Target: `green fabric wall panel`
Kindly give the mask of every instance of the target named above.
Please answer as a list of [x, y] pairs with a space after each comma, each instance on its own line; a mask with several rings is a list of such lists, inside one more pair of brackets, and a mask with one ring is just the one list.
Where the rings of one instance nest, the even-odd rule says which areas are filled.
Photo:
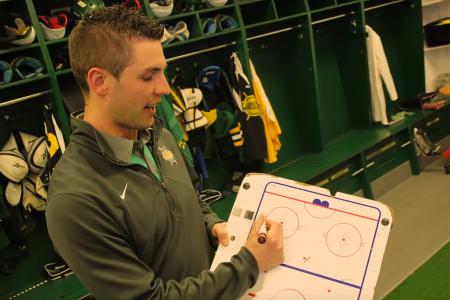
[[348, 116], [351, 128], [369, 128], [371, 123], [370, 102], [370, 86], [368, 80], [368, 76], [364, 76], [368, 73], [368, 66], [364, 62], [367, 56], [364, 50], [365, 35], [360, 34], [338, 41], [339, 46], [337, 50], [341, 63], [339, 71], [341, 75], [344, 95], [346, 101], [345, 104], [348, 110]]
[[266, 1], [261, 1], [254, 3], [250, 5], [243, 2], [239, 6], [242, 16], [244, 23], [246, 26], [276, 19], [277, 16], [272, 1], [268, 0], [264, 0]]
[[336, 1], [334, 0], [307, 0], [310, 10], [318, 10], [320, 9], [332, 7], [336, 5]]
[[[168, 45], [164, 48], [164, 52], [166, 59], [169, 59], [178, 56], [184, 55], [188, 55], [191, 53], [227, 44], [230, 44], [234, 42], [239, 42], [241, 38], [241, 33], [240, 29], [236, 28], [237, 29], [228, 29], [228, 30], [213, 34], [206, 34], [202, 36], [198, 37], [193, 37], [183, 42], [178, 42]], [[179, 46], [182, 44], [182, 47]]]
[[268, 170], [284, 164], [306, 152], [314, 151], [320, 145], [319, 130], [315, 100], [316, 98], [313, 77], [310, 44], [307, 31], [300, 32], [293, 30], [259, 40], [253, 40], [249, 42], [250, 56], [254, 63], [255, 67], [273, 107], [283, 132], [281, 138], [282, 147], [279, 155], [280, 161], [276, 164], [268, 166]]
[[394, 20], [398, 20], [398, 23], [394, 25], [398, 30], [398, 40], [397, 45], [401, 52], [400, 68], [402, 76], [406, 78], [404, 84], [400, 101], [404, 100], [408, 100], [425, 90], [424, 66], [423, 59], [424, 54], [423, 45], [423, 37], [421, 1], [417, 0], [409, 0], [398, 6], [393, 6], [392, 15], [387, 17]]
[[[3, 117], [7, 115], [11, 121], [3, 123], [5, 124], [2, 128], [2, 136], [5, 135], [8, 137], [11, 129], [24, 132], [38, 136], [44, 135], [44, 121], [42, 111], [42, 105], [49, 102], [49, 96], [46, 96], [34, 99], [27, 102], [18, 103], [14, 105], [5, 107], [0, 110], [0, 115]], [[0, 144], [3, 144], [1, 140]]]
[[325, 10], [312, 15], [313, 24], [315, 59], [317, 67], [317, 79], [319, 95], [318, 104], [319, 108], [322, 140], [323, 145], [326, 145], [358, 128], [369, 128], [371, 124], [370, 111], [370, 90], [366, 47], [365, 42], [365, 31], [363, 25], [363, 17], [361, 3], [338, 7], [341, 14], [336, 17], [331, 16], [331, 10]]
[[351, 129], [348, 108], [340, 70], [340, 61], [336, 51], [339, 46], [333, 38], [333, 28], [334, 22], [329, 22], [314, 26], [314, 35], [318, 80], [319, 95], [318, 99], [318, 103], [322, 141], [324, 145], [328, 144]]
[[278, 16], [281, 17], [304, 13], [308, 10], [307, 9], [304, 0], [292, 0], [288, 1], [284, 0], [272, 0], [274, 1]]

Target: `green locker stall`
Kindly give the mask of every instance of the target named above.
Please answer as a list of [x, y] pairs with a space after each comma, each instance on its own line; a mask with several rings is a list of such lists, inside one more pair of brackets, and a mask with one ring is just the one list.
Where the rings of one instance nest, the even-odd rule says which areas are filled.
[[[371, 118], [370, 88], [365, 25], [369, 25], [380, 35], [400, 101], [407, 101], [425, 90], [424, 83], [422, 20], [420, 0], [355, 0], [229, 0], [225, 6], [191, 11], [162, 18], [160, 22], [174, 26], [181, 20], [186, 22], [190, 32], [190, 39], [164, 45], [164, 51], [169, 63], [168, 78], [181, 74], [188, 85], [196, 86], [195, 77], [203, 67], [216, 64], [228, 73], [231, 52], [237, 52], [249, 79], [249, 58], [253, 62], [283, 131], [280, 137], [282, 146], [276, 163], [262, 165], [262, 171], [328, 188], [333, 193], [340, 191], [350, 193], [362, 190], [366, 197], [373, 198], [371, 182], [405, 161], [409, 161], [413, 175], [420, 172], [411, 131], [414, 126], [425, 128], [435, 140], [450, 134], [450, 106], [435, 112], [418, 111], [404, 120], [390, 126], [382, 126], [373, 122]], [[38, 76], [0, 85], [0, 145], [6, 142], [11, 127], [36, 135], [44, 134], [42, 111], [43, 104], [51, 104], [67, 141], [70, 135], [69, 118], [62, 98], [74, 85], [74, 80], [67, 58], [67, 37], [47, 42], [39, 28], [38, 15], [47, 15], [60, 4], [60, 0], [22, 0], [1, 2], [0, 11], [20, 10], [30, 18], [36, 31], [36, 39], [31, 45], [0, 49], [0, 60], [11, 62], [16, 57], [25, 55], [37, 58], [43, 63], [45, 70]], [[57, 259], [47, 235], [43, 213], [36, 212], [33, 217], [36, 224], [34, 230], [26, 237], [31, 254], [15, 268], [13, 276], [0, 275], [0, 299], [78, 299], [87, 293], [74, 274], [54, 281], [45, 276], [43, 265]], [[233, 163], [219, 154], [219, 146], [212, 144], [212, 157], [208, 161], [209, 177], [204, 186], [221, 189], [232, 173]], [[204, 34], [202, 24], [206, 18], [213, 18], [220, 14], [232, 16], [237, 22], [237, 27], [210, 34]], [[228, 218], [235, 196], [234, 193], [211, 206], [223, 218]], [[143, 13], [152, 16], [148, 0], [143, 0]], [[389, 116], [396, 111], [396, 103], [387, 101]], [[31, 99], [17, 103], [10, 101], [29, 95], [36, 95]], [[0, 248], [9, 242], [0, 231]], [[5, 187], [6, 181], [1, 179], [1, 189]], [[109, 0], [106, 5], [122, 2]]]

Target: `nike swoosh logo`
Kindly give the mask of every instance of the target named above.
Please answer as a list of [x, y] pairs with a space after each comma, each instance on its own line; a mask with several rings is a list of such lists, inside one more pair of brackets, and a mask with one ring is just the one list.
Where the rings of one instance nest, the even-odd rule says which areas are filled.
[[123, 191], [121, 195], [118, 196], [123, 200], [125, 200], [125, 197], [128, 183], [126, 183], [126, 184]]

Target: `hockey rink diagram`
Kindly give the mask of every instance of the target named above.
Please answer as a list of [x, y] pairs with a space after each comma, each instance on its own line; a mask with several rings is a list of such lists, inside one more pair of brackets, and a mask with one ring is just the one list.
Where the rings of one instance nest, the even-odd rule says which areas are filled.
[[[225, 260], [239, 249], [233, 249], [234, 245], [242, 246], [247, 238], [250, 231], [252, 221], [261, 214], [282, 224], [285, 244], [285, 262], [278, 267], [266, 273], [260, 274], [259, 281], [240, 299], [281, 299], [285, 300], [304, 299], [371, 299], [376, 282], [387, 238], [388, 230], [381, 223], [383, 215], [378, 202], [343, 194], [345, 198], [324, 194], [322, 189], [294, 184], [287, 181], [273, 180], [273, 176], [269, 176], [270, 180], [262, 175], [255, 175], [246, 182], [248, 189], [239, 192], [228, 221], [228, 229], [235, 242], [230, 247], [220, 248], [213, 264]], [[377, 242], [381, 245], [374, 247]]]

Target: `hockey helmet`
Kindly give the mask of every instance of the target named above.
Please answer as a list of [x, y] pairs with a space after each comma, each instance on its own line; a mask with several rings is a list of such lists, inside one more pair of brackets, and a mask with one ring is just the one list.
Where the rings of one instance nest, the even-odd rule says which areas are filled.
[[79, 0], [73, 4], [72, 8], [71, 8], [73, 15], [79, 18], [99, 8], [101, 8], [105, 6], [104, 2], [101, 0]]

